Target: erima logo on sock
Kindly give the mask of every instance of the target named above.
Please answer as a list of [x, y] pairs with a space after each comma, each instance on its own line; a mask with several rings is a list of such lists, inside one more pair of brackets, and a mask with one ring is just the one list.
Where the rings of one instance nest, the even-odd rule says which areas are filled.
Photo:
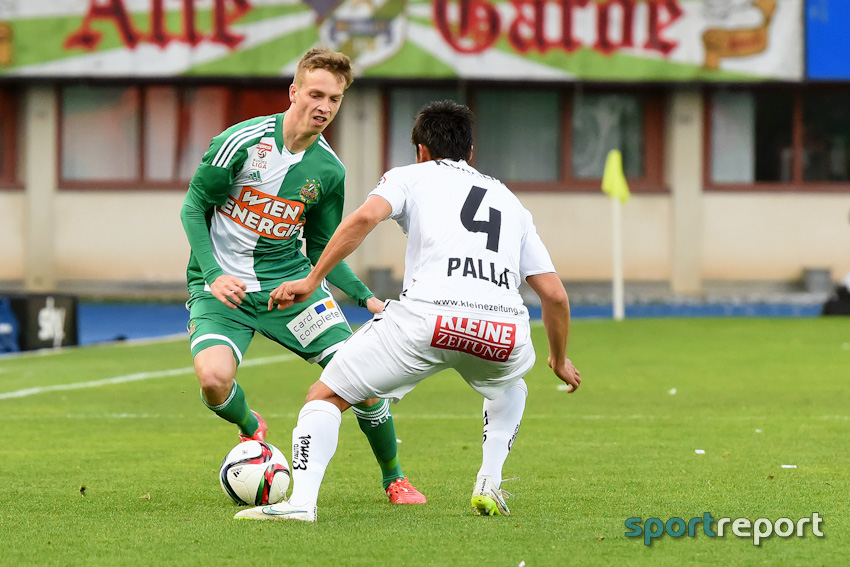
[[520, 422], [516, 427], [514, 432], [511, 438], [508, 443], [508, 451], [510, 452], [517, 436], [520, 428], [521, 422], [520, 420]]
[[311, 435], [306, 435], [298, 438], [298, 442], [293, 444], [292, 466], [293, 470], [306, 470], [308, 461]]

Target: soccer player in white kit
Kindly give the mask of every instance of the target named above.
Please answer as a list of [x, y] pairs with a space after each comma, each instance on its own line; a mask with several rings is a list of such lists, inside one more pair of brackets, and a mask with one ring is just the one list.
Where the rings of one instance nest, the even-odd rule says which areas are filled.
[[310, 296], [331, 268], [353, 251], [379, 222], [394, 218], [408, 236], [405, 264], [404, 288], [399, 301], [389, 301], [383, 311], [358, 330], [343, 346], [309, 391], [293, 433], [292, 473], [294, 486], [290, 499], [274, 505], [251, 508], [237, 513], [235, 518], [316, 521], [318, 493], [326, 468], [336, 450], [342, 411], [368, 398], [400, 399], [426, 377], [451, 367], [485, 398], [483, 456], [470, 503], [480, 515], [510, 514], [501, 486], [503, 466], [517, 434], [524, 410], [527, 391], [523, 376], [534, 365], [535, 355], [530, 336], [528, 312], [517, 289], [524, 279], [541, 299], [542, 317], [549, 344], [548, 364], [572, 393], [581, 383], [580, 373], [565, 355], [570, 317], [568, 297], [527, 210], [503, 183], [471, 167], [473, 115], [467, 107], [447, 100], [427, 104], [418, 115], [411, 136], [416, 149], [416, 164], [393, 169], [384, 175], [365, 203], [340, 224], [315, 267], [305, 279], [286, 282], [271, 293], [269, 308], [285, 308]]

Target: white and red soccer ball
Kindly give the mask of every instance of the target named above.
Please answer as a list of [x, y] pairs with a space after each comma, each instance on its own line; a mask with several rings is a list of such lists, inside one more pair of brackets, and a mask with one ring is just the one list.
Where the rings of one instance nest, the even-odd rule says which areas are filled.
[[266, 442], [252, 440], [238, 444], [227, 455], [221, 464], [219, 478], [223, 490], [235, 503], [254, 506], [277, 503], [284, 499], [290, 483], [291, 475], [287, 460], [280, 450]]

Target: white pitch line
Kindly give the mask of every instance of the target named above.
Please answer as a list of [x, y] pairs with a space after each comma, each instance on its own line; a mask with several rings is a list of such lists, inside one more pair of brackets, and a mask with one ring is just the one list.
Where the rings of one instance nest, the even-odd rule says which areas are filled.
[[[114, 384], [118, 384], [195, 373], [193, 366], [175, 369], [149, 372], [143, 372], [96, 380], [66, 384], [29, 388], [10, 392], [0, 393], [0, 400], [20, 398], [50, 392], [72, 390], [97, 387]], [[283, 362], [297, 358], [293, 353], [275, 356], [249, 360], [243, 362], [240, 367], [256, 366], [278, 362]]]
[[[49, 392], [62, 391], [90, 388], [113, 384], [117, 384], [194, 373], [194, 367], [183, 368], [160, 371], [136, 373], [117, 377], [67, 384], [29, 388], [10, 392], [0, 393], [0, 400], [20, 398]], [[276, 356], [244, 361], [239, 367], [246, 367], [286, 361], [297, 357], [291, 354], [285, 354]], [[170, 341], [183, 338], [183, 334], [151, 339], [138, 339], [131, 341], [126, 341], [119, 344], [128, 346], [135, 343], [144, 344], [149, 342]], [[20, 353], [14, 353], [10, 356], [43, 356], [47, 354], [60, 354], [65, 348], [34, 351]], [[529, 323], [532, 328], [542, 326], [542, 320], [533, 320]], [[0, 368], [0, 372], [5, 370]]]
[[[30, 358], [50, 356], [64, 354], [70, 351], [82, 349], [114, 346], [122, 348], [155, 344], [179, 341], [177, 340], [185, 341], [187, 337], [186, 332], [160, 336], [118, 340], [100, 341], [84, 345], [70, 345], [26, 351], [21, 351], [9, 353], [0, 353], [0, 362], [11, 359]], [[0, 368], [0, 374], [6, 370]]]

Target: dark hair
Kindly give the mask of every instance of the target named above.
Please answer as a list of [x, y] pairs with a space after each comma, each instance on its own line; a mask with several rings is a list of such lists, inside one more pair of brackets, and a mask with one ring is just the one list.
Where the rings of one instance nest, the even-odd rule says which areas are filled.
[[419, 112], [416, 118], [411, 139], [414, 146], [421, 144], [427, 147], [433, 158], [442, 158], [451, 159], [456, 161], [469, 159], [473, 145], [473, 134], [474, 116], [467, 106], [448, 100], [428, 102]]

